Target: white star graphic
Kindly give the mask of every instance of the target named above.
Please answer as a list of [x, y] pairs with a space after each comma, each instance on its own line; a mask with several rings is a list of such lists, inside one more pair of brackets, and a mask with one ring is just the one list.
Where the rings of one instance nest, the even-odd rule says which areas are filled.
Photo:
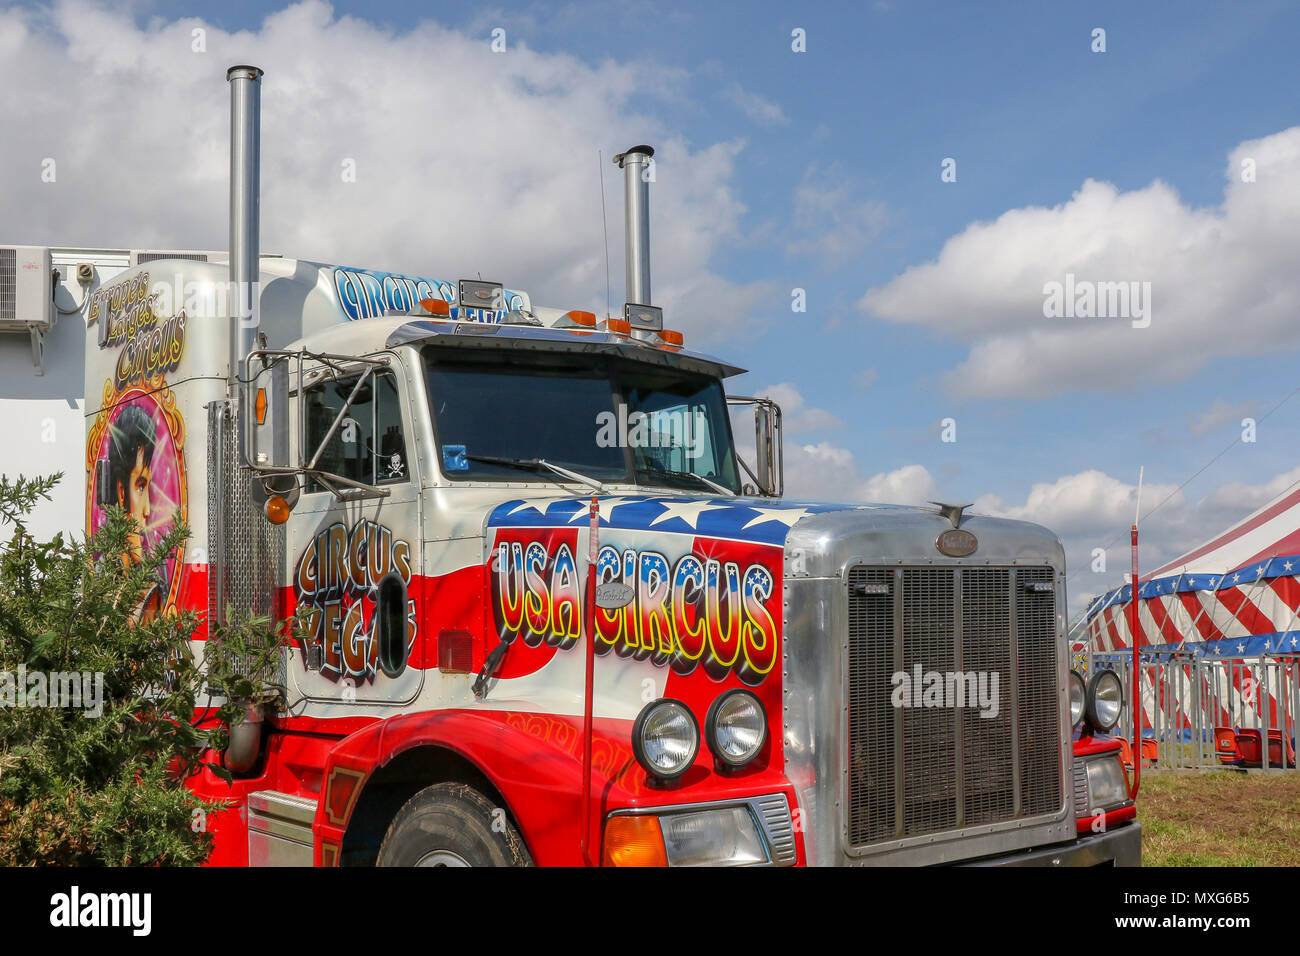
[[1234, 574], [1233, 578], [1233, 582], [1234, 584], [1239, 582], [1240, 578], [1240, 574]]
[[1260, 565], [1257, 569], [1257, 575], [1262, 575], [1265, 569], [1264, 565]]
[[791, 527], [807, 513], [807, 508], [767, 508], [750, 506], [759, 514], [742, 527], [742, 531], [755, 525], [773, 521], [777, 521]]
[[1239, 643], [1237, 647], [1239, 653], [1244, 653], [1245, 647], [1244, 643]]
[[523, 501], [510, 511], [506, 513], [506, 518], [520, 512], [530, 510], [537, 511], [540, 517], [545, 507], [539, 508], [538, 505], [530, 501]]
[[1293, 636], [1290, 640], [1290, 643], [1293, 648], [1297, 646], [1297, 638]]
[[1213, 587], [1217, 584], [1216, 583], [1217, 579], [1211, 577], [1210, 582], [1210, 586]]
[[657, 502], [666, 509], [648, 524], [652, 527], [664, 521], [674, 518], [680, 519], [693, 529], [697, 529], [699, 516], [706, 511], [724, 509], [730, 506], [709, 503], [707, 500], [698, 502], [664, 501]]
[[[608, 525], [613, 509], [632, 502], [622, 497], [614, 497], [612, 498], [598, 498], [599, 519]], [[590, 517], [590, 503], [587, 499], [570, 519], [570, 524], [580, 520], [588, 521]]]
[[1287, 571], [1291, 571], [1293, 568], [1293, 563], [1289, 561], [1284, 563], [1284, 569]]

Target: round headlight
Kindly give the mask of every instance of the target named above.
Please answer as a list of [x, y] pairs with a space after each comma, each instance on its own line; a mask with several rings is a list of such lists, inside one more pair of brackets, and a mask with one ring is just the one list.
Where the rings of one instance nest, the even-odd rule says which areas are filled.
[[1118, 722], [1123, 706], [1123, 688], [1119, 677], [1114, 671], [1100, 670], [1091, 679], [1088, 690], [1087, 717], [1095, 728], [1104, 732], [1110, 731]]
[[633, 752], [638, 761], [647, 772], [662, 780], [669, 781], [681, 776], [695, 761], [699, 744], [699, 728], [691, 711], [680, 701], [665, 698], [650, 703], [643, 708], [634, 722], [632, 733]]
[[1084, 681], [1081, 675], [1075, 671], [1071, 671], [1069, 675], [1069, 691], [1070, 721], [1071, 727], [1077, 727], [1084, 716], [1086, 705], [1086, 690]]
[[732, 767], [741, 767], [753, 760], [763, 748], [767, 738], [767, 720], [761, 701], [751, 692], [735, 688], [719, 696], [712, 704], [706, 717], [706, 735], [710, 749], [718, 760]]

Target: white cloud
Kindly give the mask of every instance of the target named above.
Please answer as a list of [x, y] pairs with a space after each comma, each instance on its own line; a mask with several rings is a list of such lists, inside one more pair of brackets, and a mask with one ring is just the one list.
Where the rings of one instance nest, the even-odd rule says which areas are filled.
[[871, 387], [878, 379], [878, 371], [873, 367], [860, 372], [855, 376], [854, 385], [857, 390], [865, 390]]
[[[4, 240], [35, 244], [224, 248], [227, 242], [228, 64], [252, 62], [264, 68], [261, 214], [263, 251], [452, 279], [481, 274], [530, 291], [538, 304], [604, 310], [605, 268], [596, 162], [638, 142], [657, 146], [652, 201], [654, 295], [673, 326], [698, 343], [751, 327], [775, 291], [771, 283], [734, 284], [709, 267], [716, 250], [739, 235], [745, 209], [732, 185], [741, 142], [689, 146], [674, 126], [653, 114], [657, 103], [667, 116], [682, 91], [681, 73], [626, 58], [593, 64], [565, 54], [533, 51], [511, 34], [506, 54], [491, 53], [488, 33], [469, 35], [426, 20], [396, 30], [335, 13], [322, 0], [307, 0], [269, 15], [257, 30], [230, 33], [196, 18], [135, 23], [129, 11], [69, 0], [44, 11], [0, 9], [0, 89], [24, 95], [0, 95], [0, 120], [11, 134], [0, 141], [0, 161], [9, 185], [0, 195]], [[622, 303], [621, 178], [611, 166], [607, 171], [613, 306]], [[41, 158], [56, 160], [57, 182], [41, 183]], [[193, 29], [206, 30], [206, 52], [193, 52]], [[345, 159], [355, 160], [356, 183], [342, 182]], [[628, 103], [635, 93], [649, 112], [638, 115]]]
[[784, 433], [789, 435], [832, 428], [843, 427], [843, 422], [832, 413], [824, 409], [808, 406], [798, 387], [790, 383], [779, 383], [774, 385], [760, 389], [757, 396], [772, 399], [781, 407]]
[[[852, 452], [828, 441], [810, 442], [796, 440], [799, 435], [843, 426], [843, 422], [829, 411], [808, 405], [800, 390], [790, 382], [755, 389], [754, 395], [774, 399], [782, 408], [784, 443], [784, 471], [787, 497], [849, 502], [871, 502], [901, 504], [920, 504], [936, 497], [936, 481], [923, 466], [915, 464], [904, 465], [894, 470], [871, 475], [864, 474]], [[733, 429], [738, 453], [746, 462], [753, 463], [753, 418], [744, 410], [733, 413]]]
[[1192, 433], [1199, 436], [1207, 434], [1230, 422], [1239, 427], [1242, 418], [1254, 415], [1259, 404], [1254, 401], [1233, 405], [1221, 398], [1216, 398], [1210, 407], [1196, 417], [1190, 427]]
[[723, 97], [741, 110], [748, 118], [761, 125], [772, 126], [788, 124], [789, 120], [779, 105], [751, 91], [747, 91], [738, 84], [733, 82], [723, 92]]
[[905, 465], [891, 471], [864, 476], [854, 455], [848, 450], [825, 441], [814, 444], [787, 444], [785, 451], [785, 466], [787, 495], [792, 498], [816, 499], [854, 503], [874, 503], [921, 505], [938, 498], [937, 482], [924, 466], [917, 464]]
[[[947, 376], [947, 387], [958, 396], [1037, 397], [1064, 393], [1113, 391], [1153, 380], [1167, 382], [1183, 379], [1215, 355], [1254, 355], [1294, 349], [1293, 321], [1300, 303], [1300, 274], [1293, 265], [1300, 254], [1300, 126], [1241, 144], [1228, 156], [1224, 202], [1215, 208], [1190, 208], [1171, 187], [1159, 181], [1125, 193], [1108, 184], [1088, 179], [1070, 200], [1052, 208], [1030, 207], [1010, 210], [992, 222], [975, 222], [947, 241], [936, 260], [913, 268], [861, 297], [860, 309], [885, 319], [922, 325], [971, 344], [970, 356]], [[1063, 282], [1068, 274], [1093, 282], [1132, 281], [1151, 282], [1151, 325], [1137, 329], [1126, 319], [1044, 318], [1044, 285]], [[1255, 182], [1241, 181], [1244, 161], [1254, 161]]]
[[814, 166], [809, 168], [794, 194], [794, 213], [791, 225], [791, 238], [786, 247], [789, 254], [807, 256], [829, 269], [844, 265], [865, 250], [884, 228], [888, 221], [888, 207], [883, 201], [855, 199], [852, 181], [835, 170], [822, 170]]
[[911, 505], [923, 504], [936, 499], [938, 494], [935, 480], [924, 466], [917, 464], [904, 466], [892, 471], [871, 476], [863, 485], [864, 498], [868, 501], [884, 503]]
[[[993, 493], [977, 499], [973, 512], [1030, 521], [1048, 527], [1062, 538], [1066, 553], [1071, 614], [1081, 611], [1091, 597], [1123, 583], [1131, 565], [1129, 529], [1134, 519], [1137, 487], [1094, 469], [1033, 485], [1022, 504], [1009, 504]], [[1173, 484], [1146, 482], [1142, 488], [1143, 512], [1140, 540], [1140, 570], [1143, 575], [1204, 543], [1300, 482], [1300, 467], [1254, 485], [1234, 481], [1223, 483], [1198, 501], [1189, 498]], [[1098, 548], [1106, 549], [1105, 571], [1093, 571], [1094, 552]]]

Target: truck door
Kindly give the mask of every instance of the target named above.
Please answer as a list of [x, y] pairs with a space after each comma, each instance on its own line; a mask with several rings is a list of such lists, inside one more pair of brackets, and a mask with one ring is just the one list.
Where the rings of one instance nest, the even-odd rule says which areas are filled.
[[345, 705], [370, 702], [403, 703], [415, 698], [423, 682], [423, 659], [416, 637], [416, 609], [419, 601], [420, 481], [410, 449], [413, 436], [404, 367], [394, 355], [385, 365], [305, 367], [293, 400], [300, 402], [298, 436], [305, 462], [316, 456], [316, 475], [305, 475], [302, 495], [289, 520], [288, 549], [293, 605], [305, 608], [308, 635], [291, 659], [289, 679], [296, 684], [298, 696]]

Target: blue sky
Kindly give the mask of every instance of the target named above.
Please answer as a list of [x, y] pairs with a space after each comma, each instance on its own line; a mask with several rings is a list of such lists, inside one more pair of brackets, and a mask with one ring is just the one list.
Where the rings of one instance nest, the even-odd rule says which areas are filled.
[[[412, 32], [434, 23], [441, 37], [485, 46], [498, 26], [524, 65], [522, 108], [580, 109], [585, 93], [564, 86], [564, 70], [623, 85], [597, 132], [571, 134], [589, 155], [590, 198], [597, 196], [595, 148], [609, 153], [639, 141], [668, 140], [651, 201], [656, 287], [669, 286], [687, 270], [669, 246], [708, 230], [712, 195], [726, 224], [700, 246], [701, 289], [735, 289], [739, 314], [728, 297], [675, 299], [690, 342], [753, 370], [732, 391], [788, 386], [794, 489], [844, 499], [882, 491], [966, 501], [1048, 524], [1065, 534], [1073, 566], [1126, 529], [1138, 466], [1161, 497], [1234, 440], [1246, 415], [1260, 416], [1294, 388], [1294, 338], [1279, 334], [1300, 298], [1285, 258], [1250, 267], [1300, 220], [1292, 130], [1297, 124], [1299, 8], [1281, 3], [891, 3], [795, 6], [787, 3], [614, 5], [541, 3], [472, 5], [336, 2], [304, 35], [304, 46], [333, 34], [356, 35], [357, 60], [328, 63], [365, 85], [386, 53], [410, 58]], [[1152, 558], [1168, 558], [1240, 517], [1295, 478], [1299, 396], [1259, 426], [1258, 442], [1238, 445], [1175, 499], [1152, 527]], [[190, 17], [228, 38], [212, 40], [214, 54], [275, 56], [263, 4], [23, 5], [27, 27], [57, 54], [84, 63], [71, 11], [89, 7], [130, 35], [123, 43], [156, 52], [176, 20]], [[1124, 333], [1122, 320], [1080, 320], [1074, 338], [1035, 339], [1043, 318], [1041, 283], [1068, 270], [1099, 281], [1152, 280], [1153, 328]], [[478, 266], [510, 283], [515, 261], [551, 295], [604, 301], [603, 263], [566, 276], [564, 261], [544, 259], [549, 232], [571, 216], [598, 226], [596, 206], [538, 212], [539, 232]], [[1053, 244], [1052, 256], [1015, 251], [1016, 223], [970, 238], [972, 257], [998, 263], [989, 282], [940, 261], [934, 284], [957, 292], [933, 301], [923, 287], [890, 284], [938, 258], [955, 236], [1031, 206], [1045, 209], [1041, 244]], [[1008, 341], [1040, 377], [1007, 374], [1000, 388], [962, 389], [963, 371], [981, 343]], [[1068, 205], [1087, 180], [1109, 184], [1140, 209], [1072, 214]], [[1238, 148], [1261, 157], [1259, 188], [1228, 209], [1224, 187]], [[472, 85], [441, 116], [445, 150], [473, 153], [448, 119], [490, 109]], [[419, 123], [390, 100], [372, 95], [368, 107], [388, 129]], [[606, 177], [612, 243], [621, 245], [621, 184], [612, 166]], [[1262, 292], [1240, 316], [1213, 297], [1234, 284]], [[159, 241], [220, 242], [225, 230], [196, 224]], [[670, 225], [675, 175], [704, 168]], [[445, 67], [442, 47], [431, 41], [411, 80]], [[289, 63], [267, 65], [268, 115], [274, 85], [295, 79]], [[1114, 583], [1113, 573], [1072, 584], [1075, 596]], [[613, 299], [622, 302], [621, 249], [614, 248]], [[472, 193], [480, 171], [470, 162], [456, 187]], [[790, 312], [795, 287], [807, 290], [808, 313]], [[940, 441], [940, 421], [956, 419], [957, 442]], [[956, 159], [957, 182], [940, 181], [940, 162]], [[807, 53], [790, 50], [794, 28], [806, 30]], [[1090, 50], [1098, 27], [1106, 31], [1105, 53]], [[1097, 251], [1134, 242], [1131, 257]], [[1081, 356], [1077, 375], [1067, 371], [1072, 348]], [[267, 190], [276, 190], [274, 165], [263, 173]]]

